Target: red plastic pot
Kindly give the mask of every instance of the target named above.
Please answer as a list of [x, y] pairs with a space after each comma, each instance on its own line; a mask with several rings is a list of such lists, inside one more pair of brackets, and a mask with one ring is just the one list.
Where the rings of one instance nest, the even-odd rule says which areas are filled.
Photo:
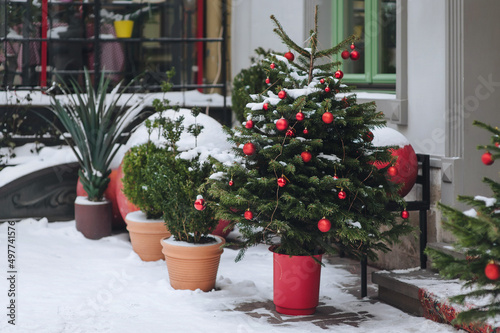
[[[292, 256], [275, 253], [273, 252], [273, 277], [274, 295], [273, 299], [275, 306], [277, 312], [287, 315], [310, 315], [314, 313], [318, 304], [320, 284], [321, 265], [310, 256]], [[313, 256], [321, 263], [322, 254]], [[274, 251], [271, 246], [269, 251]]]

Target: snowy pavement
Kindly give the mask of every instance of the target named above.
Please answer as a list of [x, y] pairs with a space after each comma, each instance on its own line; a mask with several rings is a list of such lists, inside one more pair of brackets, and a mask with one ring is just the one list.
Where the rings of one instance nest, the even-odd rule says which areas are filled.
[[[241, 333], [260, 332], [368, 332], [372, 333], [407, 332], [457, 332], [452, 327], [408, 315], [373, 298], [359, 299], [350, 293], [359, 282], [359, 276], [348, 271], [353, 267], [348, 260], [336, 259], [322, 268], [320, 303], [316, 314], [311, 316], [284, 316], [275, 312], [272, 302], [272, 255], [264, 245], [250, 249], [240, 263], [233, 262], [238, 251], [226, 248], [222, 256], [217, 279], [217, 290], [210, 292], [173, 290], [169, 283], [165, 261], [142, 262], [132, 249], [127, 233], [117, 234], [97, 241], [85, 239], [75, 228], [74, 221], [53, 223], [28, 219], [15, 224], [15, 234], [7, 223], [0, 224], [0, 269], [4, 277], [0, 281], [0, 302], [3, 313], [0, 318], [0, 332], [75, 333], [86, 332], [174, 332], [237, 332]], [[11, 289], [8, 256], [8, 244], [15, 246], [14, 254], [15, 296], [9, 295]], [[15, 326], [9, 324], [9, 303], [15, 301]]]

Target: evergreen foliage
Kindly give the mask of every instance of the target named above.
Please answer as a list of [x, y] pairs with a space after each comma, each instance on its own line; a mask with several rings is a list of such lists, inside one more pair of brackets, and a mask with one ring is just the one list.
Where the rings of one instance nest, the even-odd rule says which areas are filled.
[[[341, 62], [332, 61], [317, 66], [316, 60], [330, 58], [344, 49], [354, 41], [354, 36], [327, 50], [319, 50], [317, 24], [310, 34], [308, 48], [303, 48], [291, 40], [275, 17], [270, 16], [276, 26], [275, 31], [289, 50], [295, 52], [295, 61], [290, 61], [281, 54], [269, 54], [262, 62], [262, 67], [271, 82], [264, 91], [255, 91], [245, 109], [246, 119], [253, 122], [253, 126], [243, 126], [226, 130], [235, 146], [236, 162], [228, 167], [212, 161], [221, 172], [208, 189], [218, 218], [234, 221], [243, 235], [243, 248], [236, 260], [241, 259], [246, 248], [259, 243], [279, 244], [275, 252], [292, 255], [311, 255], [323, 252], [335, 252], [338, 244], [345, 251], [358, 256], [366, 255], [375, 260], [377, 250], [388, 251], [388, 244], [411, 229], [406, 221], [400, 222], [395, 213], [385, 209], [389, 201], [395, 201], [404, 207], [404, 203], [397, 193], [398, 187], [389, 181], [384, 168], [380, 170], [373, 166], [374, 161], [390, 162], [391, 156], [386, 147], [374, 147], [366, 137], [371, 129], [385, 125], [382, 113], [377, 111], [373, 103], [357, 104], [355, 95], [347, 93], [351, 90], [333, 75]], [[331, 221], [331, 231], [323, 232], [318, 229], [318, 221], [324, 217]], [[282, 131], [277, 130], [275, 123], [282, 117], [288, 121], [289, 129]], [[249, 142], [255, 145], [255, 154], [248, 156], [243, 153], [243, 146]], [[328, 124], [321, 118], [327, 111], [333, 114], [335, 122]], [[302, 161], [301, 154], [304, 150], [313, 154], [309, 162]], [[284, 178], [288, 184], [281, 188], [277, 183], [279, 178]], [[246, 209], [254, 214], [250, 221], [244, 217]], [[339, 191], [346, 191], [347, 197], [343, 200], [338, 198]], [[295, 120], [298, 112], [303, 112], [305, 120]], [[282, 99], [277, 96], [280, 91], [286, 91], [286, 97]]]
[[[426, 249], [427, 254], [431, 257], [433, 266], [437, 268], [442, 276], [449, 278], [458, 278], [464, 281], [464, 293], [451, 298], [452, 301], [462, 304], [472, 301], [477, 297], [486, 299], [488, 301], [459, 313], [455, 320], [457, 324], [478, 322], [500, 315], [500, 280], [490, 280], [485, 274], [485, 267], [492, 261], [498, 266], [500, 255], [500, 183], [485, 177], [482, 181], [489, 186], [493, 193], [493, 198], [488, 198], [477, 196], [459, 196], [458, 200], [475, 209], [463, 212], [443, 204], [438, 204], [445, 218], [443, 222], [445, 228], [451, 231], [456, 239], [454, 246], [457, 250], [465, 254], [465, 259], [460, 259], [431, 248]], [[490, 144], [478, 146], [478, 149], [489, 151], [495, 159], [500, 158], [500, 148], [496, 145], [500, 144], [500, 131], [496, 128], [474, 120], [474, 124], [489, 131], [492, 135]]]

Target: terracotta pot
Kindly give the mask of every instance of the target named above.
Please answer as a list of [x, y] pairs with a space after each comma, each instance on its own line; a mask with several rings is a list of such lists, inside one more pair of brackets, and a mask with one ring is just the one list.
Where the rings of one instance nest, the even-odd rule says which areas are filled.
[[[321, 265], [314, 260], [311, 256], [292, 256], [275, 253], [273, 252], [273, 300], [277, 312], [288, 315], [310, 315], [314, 313], [318, 304], [319, 297]], [[313, 256], [321, 262], [322, 254]], [[268, 248], [273, 251], [273, 247]]]
[[162, 240], [160, 244], [164, 247], [162, 251], [165, 256], [171, 286], [175, 289], [183, 289], [193, 290], [200, 289], [205, 292], [214, 289], [221, 254], [223, 253], [222, 247], [225, 242], [224, 238], [217, 236], [212, 236], [217, 239], [217, 243], [203, 244], [194, 244], [176, 241], [171, 238]]
[[108, 200], [100, 202], [92, 202], [87, 200], [87, 197], [78, 196], [75, 201], [75, 213], [76, 229], [82, 233], [86, 238], [93, 239], [98, 239], [111, 235], [112, 225], [112, 203]]
[[162, 247], [160, 242], [162, 239], [171, 235], [162, 219], [155, 220], [147, 219], [145, 214], [141, 211], [135, 211], [137, 212], [128, 213], [125, 218], [133, 249], [143, 261], [156, 261], [164, 258], [162, 251]]

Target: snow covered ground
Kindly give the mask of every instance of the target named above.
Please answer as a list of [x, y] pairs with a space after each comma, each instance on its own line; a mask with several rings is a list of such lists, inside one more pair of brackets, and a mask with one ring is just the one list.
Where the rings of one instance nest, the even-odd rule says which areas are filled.
[[[356, 332], [386, 333], [391, 332], [456, 332], [452, 327], [408, 315], [390, 306], [367, 299], [359, 299], [348, 293], [343, 286], [354, 282], [357, 277], [340, 266], [328, 264], [322, 269], [319, 315], [303, 317], [281, 316], [262, 304], [270, 304], [272, 297], [272, 255], [264, 245], [250, 249], [242, 262], [234, 263], [237, 250], [225, 249], [220, 264], [217, 281], [217, 290], [210, 292], [173, 290], [170, 285], [165, 261], [143, 262], [133, 251], [126, 232], [97, 240], [86, 239], [76, 230], [74, 221], [52, 223], [42, 220], [27, 219], [15, 224], [15, 267], [16, 275], [15, 298], [7, 296], [10, 287], [7, 255], [8, 223], [0, 224], [0, 267], [4, 278], [0, 279], [0, 301], [2, 312], [0, 323], [0, 332], [35, 332], [39, 333], [70, 332], [153, 332], [157, 330], [165, 332], [326, 332], [322, 325], [330, 331], [339, 333]], [[342, 318], [341, 313], [357, 315], [356, 327], [338, 320], [328, 320], [330, 310], [332, 318]], [[7, 307], [11, 298], [16, 300], [16, 326], [10, 325]], [[321, 314], [324, 319], [326, 311], [326, 319], [318, 322], [317, 317]]]

